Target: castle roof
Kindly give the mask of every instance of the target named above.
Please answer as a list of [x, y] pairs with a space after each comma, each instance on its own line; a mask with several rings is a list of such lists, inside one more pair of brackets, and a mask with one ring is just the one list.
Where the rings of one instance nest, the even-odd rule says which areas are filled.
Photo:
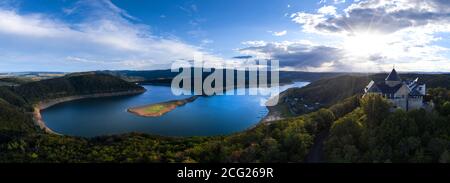
[[423, 94], [419, 92], [415, 87], [413, 90], [412, 89], [409, 95], [414, 96], [422, 96]]
[[389, 74], [385, 80], [388, 81], [401, 81], [401, 80], [398, 74], [395, 69], [393, 69], [390, 74]]
[[[397, 93], [401, 87], [402, 88], [404, 86], [408, 88], [408, 95], [413, 96], [421, 96], [425, 95], [425, 84], [420, 82], [419, 83], [419, 78], [417, 78], [413, 80], [408, 80], [402, 81], [399, 76], [395, 69], [392, 69], [392, 70], [389, 74], [385, 79], [385, 81], [382, 81], [376, 82], [372, 80], [366, 87], [364, 90], [367, 93], [380, 93], [385, 95], [389, 95]], [[390, 81], [399, 81], [397, 82], [388, 82]]]
[[376, 84], [373, 80], [371, 81], [370, 81], [368, 85], [367, 85], [365, 89], [366, 89], [366, 92], [381, 92], [376, 85]]
[[[384, 82], [376, 82], [372, 81], [366, 86], [366, 90], [364, 91], [371, 93], [380, 93], [390, 95], [390, 94], [394, 94], [403, 86], [409, 86], [404, 82], [400, 83], [393, 86], [388, 85]], [[417, 84], [413, 84], [415, 85], [408, 89], [410, 89], [409, 95], [414, 96], [422, 96], [425, 94], [422, 94], [418, 88], [423, 85]]]
[[381, 92], [381, 93], [386, 94], [394, 94], [402, 87], [403, 83], [401, 83], [391, 87], [391, 86], [388, 85], [383, 82], [381, 82], [376, 84], [378, 88]]

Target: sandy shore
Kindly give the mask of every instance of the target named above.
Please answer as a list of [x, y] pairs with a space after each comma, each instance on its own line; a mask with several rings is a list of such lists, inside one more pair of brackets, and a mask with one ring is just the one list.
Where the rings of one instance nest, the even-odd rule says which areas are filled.
[[269, 110], [268, 114], [263, 118], [261, 119], [260, 123], [264, 123], [280, 120], [284, 119], [281, 115], [279, 111], [271, 110]]
[[175, 100], [164, 102], [147, 105], [138, 107], [133, 107], [128, 109], [127, 111], [136, 115], [146, 117], [158, 117], [163, 115], [177, 108], [178, 107], [185, 105], [188, 103], [195, 101], [199, 96], [195, 95], [188, 98], [179, 100]]
[[42, 101], [39, 102], [34, 105], [33, 106], [33, 119], [36, 125], [40, 127], [43, 130], [48, 133], [60, 135], [49, 128], [48, 128], [43, 120], [41, 115], [41, 111], [45, 109], [60, 103], [72, 101], [81, 99], [92, 98], [111, 97], [115, 96], [119, 96], [134, 95], [143, 93], [147, 90], [135, 90], [131, 91], [118, 92], [110, 93], [106, 93], [92, 94], [86, 95], [72, 96], [53, 99]]

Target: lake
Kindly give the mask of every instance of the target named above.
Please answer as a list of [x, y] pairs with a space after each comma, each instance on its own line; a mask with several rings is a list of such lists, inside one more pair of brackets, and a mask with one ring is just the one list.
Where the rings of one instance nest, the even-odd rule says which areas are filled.
[[[127, 108], [178, 99], [186, 98], [190, 96], [176, 96], [172, 94], [170, 87], [163, 86], [143, 85], [148, 90], [145, 93], [133, 96], [125, 96], [101, 98], [84, 99], [58, 104], [41, 111], [43, 119], [48, 127], [54, 131], [61, 134], [77, 136], [90, 137], [104, 135], [118, 134], [130, 132], [139, 132], [158, 135], [171, 136], [198, 136], [221, 135], [228, 134], [244, 130], [255, 125], [268, 113], [268, 109], [264, 106], [260, 105], [261, 99], [267, 100], [270, 96], [255, 95], [257, 96], [245, 95], [220, 95], [205, 97], [200, 97], [193, 102], [177, 108], [170, 112], [160, 117], [141, 117], [127, 112]], [[280, 86], [280, 92], [292, 87], [302, 87], [308, 84], [308, 82], [296, 82], [292, 84]], [[249, 90], [241, 88], [236, 90]]]

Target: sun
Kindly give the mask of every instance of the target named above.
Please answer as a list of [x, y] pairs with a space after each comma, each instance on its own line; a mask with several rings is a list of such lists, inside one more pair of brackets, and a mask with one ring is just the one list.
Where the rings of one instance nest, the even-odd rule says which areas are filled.
[[343, 47], [347, 53], [353, 56], [370, 56], [376, 54], [381, 54], [387, 52], [389, 52], [389, 41], [390, 41], [387, 35], [370, 33], [359, 33], [361, 34], [356, 34], [351, 36], [347, 36], [344, 40], [343, 43]]

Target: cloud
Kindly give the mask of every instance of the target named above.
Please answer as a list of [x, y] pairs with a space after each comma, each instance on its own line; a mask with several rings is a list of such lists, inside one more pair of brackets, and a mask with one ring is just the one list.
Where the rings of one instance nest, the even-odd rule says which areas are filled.
[[74, 33], [67, 25], [61, 24], [53, 20], [47, 18], [42, 15], [38, 14], [33, 14], [22, 16], [11, 10], [4, 10], [0, 9], [0, 15], [3, 19], [0, 19], [0, 32], [4, 34], [9, 34], [14, 35], [36, 37], [59, 37]]
[[[6, 66], [1, 69], [6, 70], [19, 70], [23, 68], [33, 68], [41, 70], [48, 70], [62, 68], [66, 70], [82, 70], [95, 68], [110, 69], [156, 69], [160, 67], [168, 67], [174, 61], [181, 59], [193, 59], [195, 55], [203, 55], [204, 60], [220, 60], [221, 58], [205, 52], [202, 48], [188, 44], [176, 38], [166, 38], [152, 34], [150, 26], [139, 23], [140, 21], [115, 5], [111, 1], [104, 0], [100, 1], [78, 1], [66, 10], [62, 10], [70, 17], [84, 17], [76, 21], [63, 20], [41, 13], [21, 13], [16, 9], [7, 8], [0, 6], [0, 53]], [[84, 60], [86, 64], [88, 60], [99, 64], [95, 67], [78, 64]]]
[[242, 44], [248, 46], [263, 46], [267, 44], [266, 42], [261, 40], [256, 40], [258, 41], [245, 41], [240, 44]]
[[450, 60], [442, 53], [448, 53], [449, 49], [445, 47], [436, 45], [429, 45], [433, 41], [431, 36], [427, 38], [422, 37], [422, 32], [412, 32], [404, 33], [400, 33], [386, 36], [386, 35], [362, 37], [347, 37], [342, 40], [342, 38], [333, 36], [332, 39], [341, 39], [335, 44], [325, 45], [323, 42], [320, 44], [305, 40], [293, 42], [288, 41], [280, 42], [250, 41], [242, 42], [245, 47], [238, 50], [241, 54], [250, 55], [260, 59], [275, 59], [280, 61], [280, 65], [282, 69], [309, 71], [329, 71], [352, 72], [379, 72], [391, 68], [394, 63], [397, 66], [403, 71], [449, 71], [450, 65]]
[[269, 43], [254, 41], [250, 41], [245, 45], [252, 45], [238, 50], [243, 54], [252, 55], [260, 59], [275, 59], [280, 61], [280, 67], [289, 68], [295, 68], [299, 70], [308, 70], [313, 71], [322, 70], [330, 70], [337, 69], [334, 67], [341, 67], [339, 61], [342, 57], [342, 50], [333, 47], [318, 45], [313, 45], [306, 41], [292, 42], [284, 41], [286, 42], [269, 42]]
[[431, 0], [427, 1], [413, 0], [384, 1], [380, 0], [360, 0], [338, 10], [335, 6], [323, 6], [313, 13], [298, 12], [291, 15], [292, 21], [300, 25], [304, 33], [312, 35], [330, 46], [341, 50], [338, 60], [345, 72], [351, 70], [358, 71], [380, 71], [392, 67], [393, 63], [403, 70], [416, 71], [450, 71], [449, 43], [442, 38], [450, 35], [450, 3], [445, 0]]
[[319, 8], [317, 12], [320, 14], [327, 15], [336, 15], [336, 7], [332, 6], [324, 6], [320, 8], [320, 10]]
[[214, 41], [209, 39], [203, 39], [200, 41], [200, 45], [203, 47], [205, 47], [206, 46], [214, 43]]
[[[335, 4], [341, 4], [346, 2], [346, 0], [333, 0], [332, 2]], [[328, 1], [326, 0], [321, 0], [317, 3], [320, 4], [324, 4]], [[360, 0], [354, 0], [356, 2]]]
[[153, 62], [150, 60], [111, 60], [107, 61], [101, 60], [91, 60], [86, 58], [82, 58], [70, 56], [69, 56], [64, 60], [71, 62], [82, 64], [91, 65], [99, 65], [113, 67], [122, 67], [126, 66], [129, 69], [142, 69], [142, 68], [154, 66], [160, 64], [158, 63]]
[[333, 0], [334, 4], [339, 4], [344, 3], [347, 1], [345, 0]]
[[362, 1], [351, 5], [345, 9], [343, 14], [336, 15], [331, 6], [325, 6], [319, 9], [318, 13], [314, 14], [302, 12], [299, 12], [293, 15], [293, 21], [302, 25], [305, 31], [319, 33], [336, 33], [351, 34], [358, 31], [367, 30], [382, 33], [392, 33], [407, 28], [424, 26], [432, 24], [439, 24], [444, 23], [448, 24], [450, 21], [450, 7], [449, 3], [442, 0], [418, 1], [418, 0], [384, 1]]
[[273, 32], [273, 34], [271, 35], [278, 36], [283, 36], [287, 34], [287, 31], [285, 30], [278, 32]]
[[240, 56], [235, 56], [232, 58], [237, 59], [248, 59], [253, 58], [253, 56], [247, 55], [244, 55]]

